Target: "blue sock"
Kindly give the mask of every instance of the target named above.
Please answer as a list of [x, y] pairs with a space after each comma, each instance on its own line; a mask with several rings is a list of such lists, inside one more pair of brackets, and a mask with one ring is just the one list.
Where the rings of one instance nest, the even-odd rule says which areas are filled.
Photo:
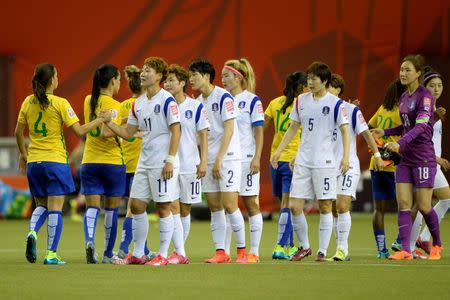
[[293, 230], [291, 216], [291, 212], [289, 208], [282, 208], [280, 212], [280, 218], [282, 214], [286, 214], [287, 216], [287, 220], [285, 226], [284, 231], [280, 240], [278, 244], [283, 246], [288, 244], [288, 240]]
[[133, 239], [132, 228], [132, 224], [133, 218], [131, 217], [126, 217], [123, 222], [122, 235], [121, 243], [119, 248], [125, 252], [126, 253], [130, 252], [129, 251], [129, 246], [131, 242]]
[[386, 252], [388, 251], [386, 247], [385, 236], [385, 231], [383, 230], [374, 230], [374, 234], [378, 252]]
[[148, 247], [147, 240], [145, 242], [144, 254], [147, 256], [149, 255], [150, 251]]
[[105, 208], [104, 232], [105, 236], [105, 245], [104, 256], [111, 257], [113, 256], [113, 251], [117, 234], [118, 220], [118, 208]]
[[62, 216], [62, 212], [60, 211], [49, 211], [48, 214], [48, 227], [47, 225], [48, 233], [48, 244], [47, 249], [56, 252], [59, 242], [62, 230], [63, 222]]
[[44, 223], [47, 218], [48, 215], [48, 211], [46, 207], [42, 206], [37, 206], [34, 210], [31, 217], [30, 222], [29, 231], [35, 231], [37, 234]]
[[85, 241], [86, 243], [90, 241], [91, 242], [95, 243], [94, 239], [96, 226], [97, 221], [100, 210], [98, 207], [95, 207], [89, 206], [86, 211], [84, 219], [84, 227]]

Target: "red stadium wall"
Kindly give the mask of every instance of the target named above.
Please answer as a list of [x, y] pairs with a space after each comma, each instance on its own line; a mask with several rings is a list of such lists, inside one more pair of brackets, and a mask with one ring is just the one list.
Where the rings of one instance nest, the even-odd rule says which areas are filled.
[[[219, 74], [224, 61], [231, 58], [247, 57], [255, 69], [257, 80], [257, 91], [266, 106], [272, 98], [281, 94], [286, 74], [298, 70], [304, 70], [314, 60], [325, 61], [336, 72], [344, 76], [347, 85], [344, 98], [359, 98], [367, 120], [381, 103], [385, 88], [397, 75], [401, 57], [409, 53], [421, 53], [431, 60], [437, 70], [449, 72], [450, 1], [437, 0], [427, 7], [423, 1], [361, 0], [336, 0], [284, 1], [277, 5], [272, 1], [253, 1], [225, 0], [203, 1], [197, 0], [133, 1], [126, 3], [122, 1], [69, 1], [43, 0], [19, 4], [14, 1], [2, 1], [0, 13], [0, 55], [9, 56], [10, 84], [6, 94], [13, 102], [8, 117], [1, 120], [4, 135], [12, 135], [20, 102], [31, 92], [30, 83], [34, 65], [46, 61], [55, 64], [58, 69], [60, 84], [56, 94], [68, 98], [81, 118], [83, 97], [90, 93], [92, 72], [102, 63], [113, 63], [121, 69], [128, 64], [140, 65], [147, 56], [162, 56], [169, 62], [187, 66], [193, 58], [204, 57], [214, 62]], [[269, 211], [273, 204], [268, 173], [268, 164], [271, 133], [267, 133], [262, 166], [262, 207]], [[368, 159], [365, 145], [359, 148], [363, 168], [367, 168]], [[66, 134], [68, 146], [71, 150], [79, 142], [72, 134]], [[125, 99], [129, 93], [124, 79], [119, 99]], [[444, 153], [448, 154], [448, 142], [444, 142]], [[220, 85], [220, 74], [214, 83]], [[450, 129], [446, 121], [446, 133]], [[450, 94], [445, 92], [443, 100]]]

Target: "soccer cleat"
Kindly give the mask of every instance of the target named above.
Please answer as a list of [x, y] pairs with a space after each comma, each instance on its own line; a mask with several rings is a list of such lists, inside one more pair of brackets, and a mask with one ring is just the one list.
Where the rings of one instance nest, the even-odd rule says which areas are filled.
[[27, 236], [26, 245], [26, 259], [31, 263], [35, 263], [37, 258], [36, 251], [36, 245], [37, 235], [35, 231], [30, 231]]
[[300, 261], [306, 257], [311, 255], [312, 253], [312, 252], [311, 248], [305, 249], [302, 247], [300, 248], [299, 248], [297, 252], [296, 252], [294, 256], [292, 256], [291, 261]]
[[290, 247], [290, 245], [286, 250], [285, 255], [285, 259], [290, 260], [291, 260], [291, 259], [299, 250], [299, 248], [295, 246]]
[[389, 258], [390, 255], [388, 250], [387, 249], [384, 251], [379, 251], [377, 255], [377, 258], [380, 259], [385, 258], [385, 259]]
[[283, 246], [277, 244], [274, 249], [272, 254], [272, 258], [275, 259], [285, 259], [285, 254]]
[[346, 253], [345, 253], [343, 249], [340, 249], [338, 248], [335, 254], [335, 255], [328, 259], [326, 260], [329, 261], [350, 261], [350, 259]]
[[126, 258], [122, 259], [118, 259], [115, 261], [114, 262], [115, 265], [144, 265], [147, 261], [147, 257], [144, 255], [138, 258], [130, 254], [128, 254]]
[[237, 254], [236, 263], [241, 264], [247, 264], [248, 262], [247, 253], [245, 248], [243, 249], [239, 249], [237, 250]]
[[147, 256], [147, 261], [150, 261], [157, 256], [157, 252], [152, 252], [154, 251], [149, 250], [149, 252]]
[[119, 250], [117, 253], [117, 257], [121, 259], [123, 259], [127, 257], [128, 253], [127, 254], [124, 250], [120, 249]]
[[396, 240], [392, 243], [391, 248], [392, 250], [396, 252], [400, 252], [402, 251], [402, 247], [401, 243], [400, 243]]
[[168, 260], [162, 256], [160, 255], [158, 255], [150, 261], [146, 263], [145, 264], [145, 265], [154, 266], [164, 266], [169, 264]]
[[43, 263], [45, 264], [43, 265], [64, 265], [67, 263], [63, 261], [62, 261], [60, 257], [55, 253], [57, 252], [49, 251], [48, 251]]
[[169, 264], [189, 264], [189, 261], [187, 257], [180, 255], [176, 252], [174, 251], [167, 259]]
[[226, 254], [223, 250], [217, 250], [215, 255], [212, 258], [205, 260], [205, 263], [230, 263], [231, 261], [231, 260], [230, 256]]
[[89, 241], [86, 245], [86, 258], [87, 264], [99, 264], [97, 256], [95, 253], [95, 247], [93, 243], [94, 242]]
[[436, 245], [431, 248], [429, 257], [427, 258], [430, 260], [440, 260], [441, 258], [441, 253], [444, 247]]
[[413, 259], [427, 259], [427, 256], [426, 256], [418, 250], [414, 250], [413, 252], [412, 250]]
[[326, 257], [324, 253], [320, 252], [318, 252], [315, 259], [316, 262], [324, 262], [326, 261]]
[[416, 247], [420, 248], [426, 252], [427, 254], [431, 254], [430, 253], [432, 246], [431, 242], [429, 241], [424, 241], [419, 238], [421, 237], [419, 237], [416, 242]]
[[250, 263], [259, 263], [260, 261], [259, 256], [253, 253], [250, 253], [247, 257], [247, 262]]
[[113, 255], [112, 257], [104, 256], [102, 260], [102, 264], [115, 264], [115, 260], [116, 261], [120, 259], [118, 256], [119, 255]]
[[404, 251], [398, 251], [388, 257], [389, 260], [413, 260], [413, 257], [411, 253]]

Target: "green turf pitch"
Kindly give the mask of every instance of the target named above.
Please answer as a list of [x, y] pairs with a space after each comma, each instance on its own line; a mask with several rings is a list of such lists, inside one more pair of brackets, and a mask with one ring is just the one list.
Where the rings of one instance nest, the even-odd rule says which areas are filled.
[[[148, 299], [277, 299], [293, 298], [298, 299], [425, 299], [450, 299], [450, 251], [444, 251], [442, 261], [424, 261], [393, 262], [375, 259], [376, 254], [370, 214], [354, 214], [350, 238], [350, 262], [317, 263], [310, 257], [301, 262], [273, 261], [270, 256], [276, 237], [277, 221], [265, 221], [261, 247], [261, 263], [256, 265], [207, 265], [202, 262], [214, 253], [208, 222], [193, 222], [186, 248], [192, 264], [163, 267], [98, 265], [85, 265], [82, 224], [65, 219], [62, 237], [58, 253], [69, 264], [65, 266], [46, 266], [42, 264], [46, 245], [46, 227], [41, 228], [38, 241], [38, 260], [36, 264], [27, 263], [24, 254], [28, 221], [0, 221], [0, 299], [123, 299], [127, 300]], [[307, 216], [311, 244], [314, 252], [318, 245], [318, 215]], [[396, 215], [387, 215], [386, 220], [388, 244], [392, 241], [396, 233]], [[149, 244], [152, 250], [156, 250], [158, 243], [158, 222], [150, 222]], [[98, 253], [103, 250], [103, 219], [97, 223], [96, 243]], [[441, 233], [444, 246], [450, 243], [450, 220], [443, 220]], [[335, 245], [333, 236], [328, 255], [334, 254]], [[120, 239], [119, 234], [116, 244], [117, 250]], [[120, 229], [123, 220], [118, 223]]]

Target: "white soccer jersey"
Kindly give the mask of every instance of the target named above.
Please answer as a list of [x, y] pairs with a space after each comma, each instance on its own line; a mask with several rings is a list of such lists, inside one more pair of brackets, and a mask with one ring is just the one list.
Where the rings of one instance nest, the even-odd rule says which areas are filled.
[[206, 109], [210, 125], [208, 133], [208, 163], [214, 163], [221, 145], [224, 131], [224, 123], [225, 121], [234, 119], [234, 133], [223, 159], [224, 161], [231, 160], [240, 160], [241, 158], [239, 136], [239, 131], [236, 118], [237, 116], [237, 111], [233, 98], [225, 89], [215, 86], [211, 94], [205, 99], [201, 94], [198, 99], [202, 102]]
[[[348, 172], [355, 174], [360, 174], [360, 166], [359, 159], [357, 153], [356, 136], [369, 129], [364, 117], [358, 107], [354, 105], [344, 101], [342, 105], [344, 106], [347, 111], [349, 115], [350, 122], [349, 127], [350, 142], [349, 157], [349, 164], [350, 168]], [[335, 146], [334, 151], [337, 163], [341, 162], [343, 155], [343, 149], [342, 136], [339, 128], [336, 127], [332, 138]]]
[[[143, 135], [143, 141], [138, 164], [138, 168], [150, 169], [163, 167], [168, 154], [171, 136], [169, 126], [180, 122], [179, 109], [175, 100], [171, 94], [162, 88], [161, 90], [149, 100], [146, 94], [139, 97], [135, 102], [130, 111], [127, 123], [139, 127]], [[178, 167], [178, 155], [176, 155], [174, 163], [174, 168]]]
[[435, 151], [435, 155], [438, 157], [441, 157], [442, 151], [441, 141], [442, 139], [442, 122], [443, 121], [439, 120], [434, 124], [433, 129], [433, 135], [432, 139], [434, 146]]
[[327, 92], [325, 96], [315, 101], [311, 92], [299, 96], [291, 113], [289, 118], [302, 124], [302, 134], [299, 147], [297, 154], [295, 163], [299, 165], [311, 168], [336, 168], [336, 161], [333, 149], [332, 135], [336, 126], [339, 127], [344, 124], [348, 124], [348, 115], [347, 111], [343, 105], [343, 101], [337, 97]]
[[200, 159], [197, 141], [197, 133], [202, 130], [210, 127], [206, 111], [202, 103], [189, 97], [186, 97], [185, 101], [179, 104], [181, 127], [181, 138], [178, 152], [180, 161], [180, 174], [187, 174], [196, 173], [197, 169], [196, 166], [200, 163]]
[[246, 90], [235, 96], [234, 100], [238, 107], [238, 111], [237, 122], [239, 130], [241, 154], [242, 154], [242, 162], [251, 161], [255, 153], [256, 146], [253, 129], [255, 127], [264, 125], [264, 110], [260, 99], [256, 95]]

